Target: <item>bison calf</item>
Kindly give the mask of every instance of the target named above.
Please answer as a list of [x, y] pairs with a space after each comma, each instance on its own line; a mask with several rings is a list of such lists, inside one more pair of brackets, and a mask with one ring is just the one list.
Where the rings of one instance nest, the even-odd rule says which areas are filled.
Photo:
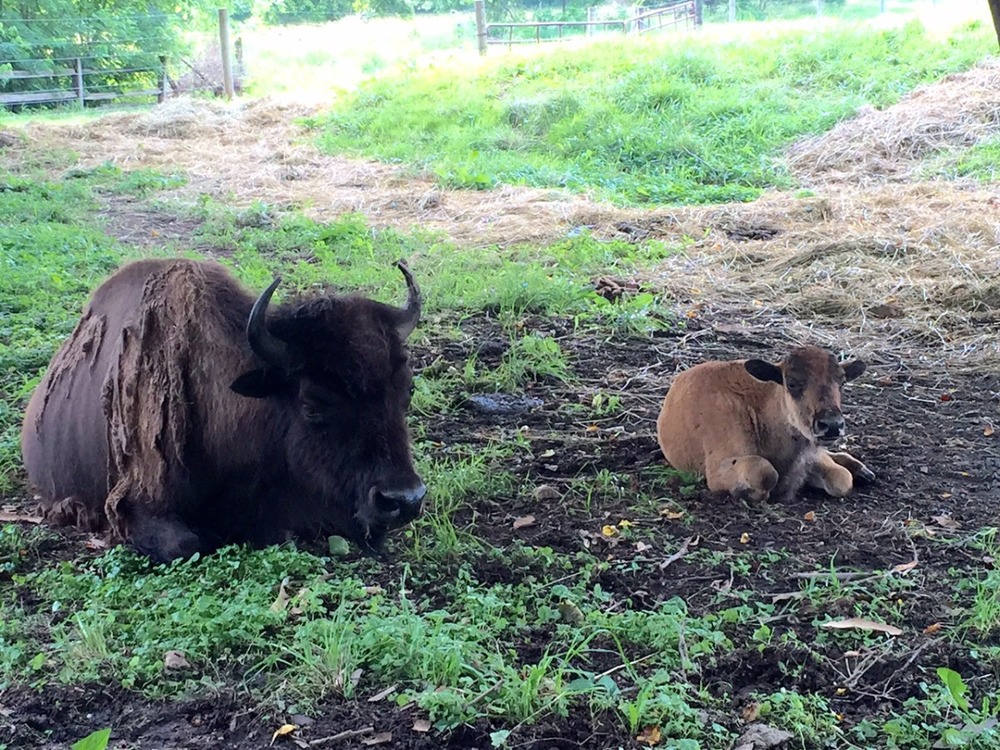
[[841, 365], [828, 351], [815, 347], [795, 348], [777, 365], [757, 359], [702, 363], [676, 376], [667, 394], [657, 421], [658, 442], [667, 461], [676, 469], [704, 474], [710, 490], [728, 492], [741, 499], [762, 501], [770, 497], [781, 500], [793, 497], [806, 483], [836, 497], [848, 495], [857, 476], [871, 480], [875, 476], [863, 463], [846, 453], [828, 451], [825, 447], [843, 436], [845, 423], [841, 410], [841, 385], [862, 375], [866, 366], [860, 359]]
[[165, 561], [235, 542], [266, 544], [281, 541], [291, 534], [311, 536], [338, 532], [367, 549], [379, 549], [387, 532], [414, 519], [421, 510], [426, 488], [413, 468], [405, 418], [412, 390], [412, 376], [403, 342], [418, 322], [421, 306], [419, 289], [405, 264], [398, 263], [408, 287], [407, 304], [400, 309], [358, 296], [322, 295], [270, 307], [278, 279], [255, 300], [221, 264], [185, 260], [144, 260], [124, 266], [95, 291], [75, 330], [55, 356], [27, 408], [22, 433], [24, 463], [49, 519], [109, 530], [155, 560]]

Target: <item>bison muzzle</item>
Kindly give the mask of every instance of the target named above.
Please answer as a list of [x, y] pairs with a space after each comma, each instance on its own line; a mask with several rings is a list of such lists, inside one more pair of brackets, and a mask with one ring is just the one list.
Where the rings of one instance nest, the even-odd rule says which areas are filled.
[[404, 342], [420, 319], [420, 291], [405, 263], [398, 263], [408, 287], [407, 303], [400, 309], [356, 295], [324, 294], [271, 306], [278, 278], [255, 300], [221, 264], [188, 260], [144, 260], [125, 265], [95, 291], [73, 333], [57, 353], [29, 403], [22, 431], [22, 453], [29, 476], [50, 522], [76, 524], [92, 530], [106, 529], [157, 561], [170, 561], [231, 543], [272, 544], [294, 535], [307, 538], [334, 533], [350, 538], [365, 550], [381, 550], [386, 534], [418, 517], [427, 491], [413, 465], [405, 417], [414, 385]]

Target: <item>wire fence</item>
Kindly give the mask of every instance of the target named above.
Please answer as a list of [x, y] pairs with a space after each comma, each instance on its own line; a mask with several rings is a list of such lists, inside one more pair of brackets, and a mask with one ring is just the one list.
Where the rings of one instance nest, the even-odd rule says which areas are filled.
[[184, 19], [178, 15], [155, 12], [145, 14], [69, 17], [39, 15], [27, 18], [0, 15], [0, 106], [17, 109], [27, 106], [46, 106], [74, 101], [85, 107], [106, 103], [162, 101], [170, 92], [168, 62], [181, 49], [180, 34]]

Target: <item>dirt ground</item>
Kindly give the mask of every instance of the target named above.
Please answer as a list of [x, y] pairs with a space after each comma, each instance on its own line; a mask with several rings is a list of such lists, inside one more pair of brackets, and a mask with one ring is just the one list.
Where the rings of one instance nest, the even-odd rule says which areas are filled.
[[[941, 545], [941, 538], [960, 539], [1000, 520], [995, 499], [1000, 491], [1000, 441], [989, 433], [1000, 399], [1000, 375], [915, 375], [903, 361], [876, 364], [845, 393], [849, 449], [878, 473], [876, 482], [839, 501], [812, 492], [784, 506], [749, 507], [701, 490], [683, 500], [684, 520], [636, 517], [628, 501], [569, 513], [560, 498], [540, 501], [526, 496], [504, 505], [481, 504], [476, 509], [476, 535], [502, 548], [516, 536], [527, 543], [575, 553], [589, 539], [596, 555], [635, 564], [613, 568], [599, 581], [617, 602], [648, 608], [677, 595], [684, 597], [693, 615], [710, 610], [721, 592], [752, 589], [756, 599], [778, 601], [799, 591], [801, 577], [836, 560], [837, 570], [878, 571], [917, 560], [920, 586], [898, 593], [910, 603], [903, 636], [867, 670], [858, 670], [858, 659], [829, 647], [826, 652], [782, 647], [740, 647], [697, 677], [716, 694], [731, 694], [736, 716], [753, 690], [796, 689], [828, 695], [847, 722], [894, 707], [917, 693], [923, 671], [946, 665], [961, 671], [969, 657], [944, 638], [921, 634], [930, 624], [952, 622], [953, 569], [976, 575], [988, 564], [961, 545]], [[561, 331], [559, 321], [529, 320], [529, 326], [550, 331], [568, 348], [583, 385], [575, 389], [539, 384], [530, 393], [542, 403], [526, 413], [485, 415], [464, 406], [462, 416], [424, 419], [428, 439], [448, 443], [479, 444], [527, 426], [535, 459], [516, 467], [528, 487], [544, 483], [566, 493], [571, 481], [605, 469], [633, 477], [638, 490], [645, 471], [661, 462], [652, 432], [658, 402], [673, 372], [705, 357], [778, 356], [792, 341], [778, 325], [757, 326], [738, 314], [703, 319], [648, 341], [599, 341]], [[2, 699], [4, 712], [18, 720], [13, 737], [0, 732], [15, 747], [54, 747], [97, 727], [113, 725], [121, 748], [266, 748], [275, 724], [255, 714], [243, 695], [227, 694], [178, 703], [147, 704], [107, 687], [9, 691]], [[487, 727], [468, 727], [444, 737], [412, 732], [413, 716], [387, 702], [368, 703], [365, 696], [355, 702], [331, 702], [299, 736], [309, 741], [367, 729], [393, 732], [393, 748], [490, 748]], [[631, 744], [620, 725], [585, 716], [518, 730], [521, 740], [542, 747], [608, 747]], [[473, 318], [465, 323], [465, 344], [417, 349], [416, 356], [424, 365], [439, 356], [459, 366], [477, 348], [484, 364], [501, 355], [505, 335], [492, 321]], [[567, 401], [580, 401], [592, 388], [621, 395], [625, 413], [602, 423], [596, 434], [561, 408]], [[628, 543], [609, 547], [593, 530], [623, 517], [657, 529], [656, 541], [641, 553]], [[734, 575], [725, 554], [731, 549], [787, 550], [788, 558]], [[801, 632], [805, 642], [814, 642], [814, 626], [800, 610], [774, 619]], [[717, 564], [684, 554], [664, 568], [662, 564], [681, 549], [685, 542], [722, 553]], [[856, 594], [843, 599], [819, 615], [850, 615]], [[513, 570], [477, 570], [481, 580], [509, 580]], [[531, 513], [539, 523], [514, 532], [512, 519]], [[778, 663], [808, 665], [795, 680], [779, 669]], [[360, 734], [336, 740], [337, 747], [362, 747]], [[69, 536], [62, 554], [88, 554]], [[384, 570], [387, 583], [400, 574], [391, 560]], [[60, 728], [45, 745], [40, 730], [55, 726]], [[840, 699], [835, 692], [850, 678], [852, 689]], [[523, 657], [530, 658], [533, 644], [520, 644]], [[550, 447], [557, 457], [543, 458]]]
[[[462, 416], [423, 419], [430, 441], [481, 444], [526, 426], [536, 457], [552, 447], [557, 457], [524, 462], [516, 468], [530, 486], [545, 483], [563, 492], [572, 480], [605, 469], [634, 477], [638, 489], [647, 470], [661, 462], [653, 434], [656, 411], [673, 373], [706, 358], [777, 357], [790, 345], [809, 341], [865, 357], [870, 370], [844, 391], [848, 449], [874, 469], [878, 480], [840, 501], [810, 493], [783, 506], [750, 507], [698, 491], [685, 497], [683, 519], [632, 518], [657, 528], [657, 542], [641, 553], [624, 544], [594, 551], [634, 566], [617, 566], [600, 583], [618, 601], [645, 607], [681, 595], [696, 615], [731, 590], [753, 589], [757, 598], [779, 602], [797, 594], [802, 577], [832, 564], [865, 573], [915, 561], [919, 585], [898, 594], [909, 602], [906, 634], [870, 664], [830, 647], [819, 656], [785, 647], [743, 648], [696, 677], [716, 694], [732, 694], [735, 715], [752, 690], [798, 689], [827, 695], [846, 722], [890, 709], [915, 692], [923, 671], [946, 664], [961, 672], [968, 655], [925, 628], [952, 621], [953, 569], [975, 576], [990, 564], [961, 544], [941, 545], [936, 539], [961, 539], [1000, 521], [1000, 381], [997, 190], [994, 186], [906, 179], [897, 169], [885, 180], [817, 183], [815, 195], [771, 194], [755, 204], [646, 211], [614, 207], [552, 191], [508, 187], [488, 192], [448, 191], [394, 167], [319, 155], [291, 120], [310, 111], [251, 102], [232, 110], [214, 104], [185, 120], [180, 109], [152, 115], [120, 115], [84, 125], [61, 125], [18, 132], [6, 156], [27, 165], [40, 154], [72, 149], [83, 168], [110, 161], [125, 168], [153, 167], [187, 174], [187, 184], [150, 204], [110, 199], [105, 207], [109, 230], [134, 244], [189, 243], [197, 226], [162, 206], [163, 199], [192, 200], [203, 193], [247, 206], [253, 199], [302, 208], [319, 219], [362, 211], [375, 226], [439, 230], [461, 245], [556, 241], [581, 226], [606, 239], [684, 241], [687, 249], [639, 281], [672, 296], [688, 325], [644, 340], [600, 340], [572, 334], [568, 323], [535, 319], [526, 325], [555, 335], [570, 356], [579, 386], [539, 385], [530, 392], [542, 404], [519, 415], [485, 414], [462, 406]], [[18, 748], [55, 746], [111, 724], [121, 748], [266, 748], [275, 724], [255, 714], [246, 696], [225, 693], [194, 701], [148, 704], [104, 686], [10, 691], [0, 697], [0, 740]], [[593, 539], [593, 528], [625, 516], [627, 503], [568, 514], [560, 498], [539, 501], [526, 496], [505, 505], [477, 507], [476, 534], [501, 548], [515, 538], [569, 552], [607, 542]], [[415, 733], [408, 713], [364, 695], [360, 701], [330, 703], [300, 735], [318, 747], [358, 747], [371, 732], [393, 731], [393, 748], [490, 747], [487, 727], [473, 726], [445, 736]], [[619, 726], [587, 715], [519, 730], [519, 747], [610, 747], [635, 744]], [[506, 338], [494, 321], [467, 319], [463, 342], [435, 342], [414, 352], [422, 365], [441, 358], [459, 367], [476, 350], [483, 364], [499, 361]], [[623, 411], [589, 430], [559, 407], [597, 390], [621, 395]], [[732, 549], [787, 550], [789, 557], [735, 574], [726, 555]], [[806, 635], [814, 624], [780, 610], [777, 619]], [[514, 532], [511, 520], [530, 512], [540, 522]], [[90, 554], [69, 534], [61, 554]], [[807, 665], [794, 680], [780, 672], [778, 663]], [[680, 554], [686, 547], [719, 551], [719, 558]], [[480, 578], [504, 580], [511, 570], [481, 570]], [[847, 596], [839, 604], [847, 615], [856, 601]], [[215, 159], [219, 146], [238, 157]], [[45, 745], [42, 729], [59, 727]], [[391, 561], [385, 576], [399, 576]]]

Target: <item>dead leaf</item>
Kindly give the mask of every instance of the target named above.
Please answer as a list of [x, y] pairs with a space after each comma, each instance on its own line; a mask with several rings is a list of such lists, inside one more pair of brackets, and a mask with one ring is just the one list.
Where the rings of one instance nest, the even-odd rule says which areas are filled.
[[748, 544], [750, 540], [750, 534], [747, 532], [743, 532], [741, 535], [739, 540], [741, 544]]
[[915, 559], [909, 562], [898, 564], [889, 570], [892, 573], [904, 573], [908, 572], [916, 567], [919, 562]]
[[289, 577], [285, 577], [281, 582], [279, 586], [279, 591], [276, 599], [270, 607], [270, 611], [275, 612], [284, 611], [291, 597], [286, 589], [289, 583]]
[[94, 536], [88, 539], [84, 544], [85, 548], [93, 550], [103, 550], [109, 548], [109, 543], [106, 538]]
[[660, 512], [661, 516], [668, 520], [677, 520], [681, 519], [684, 515], [683, 511], [678, 511], [672, 510], [668, 508], [663, 508]]
[[537, 519], [532, 515], [525, 515], [527, 516], [517, 517], [513, 523], [513, 529], [515, 530], [531, 526], [535, 524]]
[[752, 750], [764, 750], [781, 745], [795, 736], [790, 732], [774, 728], [762, 723], [755, 723], [747, 726], [737, 742], [737, 748], [752, 748]]
[[371, 586], [366, 586], [363, 590], [366, 595], [372, 596], [384, 594], [385, 592], [384, 588], [379, 585], [373, 585]]
[[636, 552], [642, 553], [652, 548], [651, 546], [644, 542], [640, 541], [636, 543], [635, 548]]
[[626, 529], [631, 528], [634, 524], [630, 521], [626, 519], [621, 519], [617, 525], [621, 529]]
[[939, 525], [950, 530], [955, 530], [960, 528], [961, 524], [945, 513], [937, 516], [932, 516], [932, 520], [934, 521]]
[[533, 491], [533, 496], [535, 500], [541, 502], [549, 500], [559, 500], [563, 495], [554, 487], [545, 484], [537, 486]]
[[838, 620], [822, 623], [820, 627], [834, 629], [852, 629], [869, 630], [887, 633], [894, 636], [901, 635], [904, 631], [894, 626], [862, 618], [848, 618], [846, 619]]
[[942, 393], [939, 398], [943, 402], [947, 402], [951, 401], [953, 397], [950, 393]]
[[177, 671], [192, 668], [183, 652], [176, 650], [168, 650], [164, 655], [163, 666], [166, 671]]
[[370, 703], [377, 702], [383, 700], [397, 690], [397, 684], [393, 684], [372, 696], [366, 700]]
[[8, 523], [11, 522], [21, 522], [25, 523], [38, 524], [42, 522], [42, 517], [34, 515], [23, 514], [14, 512], [0, 511], [0, 522]]
[[590, 424], [585, 428], [585, 432], [589, 434], [593, 434], [599, 432], [600, 429], [598, 425], [594, 424]]
[[936, 633], [942, 629], [943, 625], [939, 622], [934, 622], [936, 623], [929, 624], [922, 632], [927, 635], [932, 635]]
[[418, 719], [414, 721], [412, 729], [416, 732], [425, 733], [431, 731], [431, 722], [425, 719]]
[[539, 457], [544, 459], [553, 457], [555, 455], [555, 451], [553, 449], [549, 449], [541, 453]]
[[650, 746], [658, 744], [661, 739], [661, 731], [659, 727], [655, 726], [647, 727], [636, 737], [636, 740]]
[[362, 738], [361, 742], [363, 745], [370, 746], [391, 743], [393, 736], [391, 732], [382, 732], [370, 737]]
[[618, 534], [618, 530], [616, 526], [610, 525], [604, 525], [602, 528], [602, 535], [606, 537], [613, 537]]
[[810, 511], [804, 514], [803, 519], [808, 522], [814, 522], [816, 519], [816, 511]]
[[760, 707], [758, 703], [752, 701], [745, 705], [741, 711], [741, 716], [744, 722], [749, 724], [754, 722], [759, 717]]
[[993, 435], [995, 431], [994, 427], [991, 425], [986, 425], [983, 430], [983, 434], [988, 437]]
[[293, 724], [283, 724], [273, 733], [271, 743], [269, 744], [273, 745], [276, 739], [281, 736], [287, 736], [294, 732], [297, 728], [297, 726]]

